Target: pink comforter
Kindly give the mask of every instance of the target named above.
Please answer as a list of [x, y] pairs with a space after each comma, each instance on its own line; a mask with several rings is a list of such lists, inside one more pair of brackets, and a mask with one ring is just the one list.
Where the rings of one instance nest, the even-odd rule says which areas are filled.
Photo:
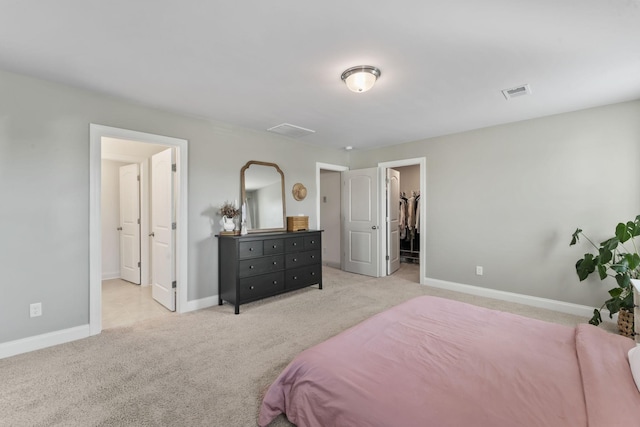
[[632, 340], [608, 333], [590, 325], [582, 325], [572, 328], [435, 297], [418, 297], [377, 315], [346, 331], [303, 352], [295, 358], [268, 389], [260, 409], [258, 424], [265, 427], [282, 412], [291, 422], [301, 427], [393, 427], [460, 427], [464, 426], [511, 427], [517, 426], [600, 427], [616, 425], [640, 425], [640, 394], [635, 386], [628, 363], [627, 352], [634, 344]]

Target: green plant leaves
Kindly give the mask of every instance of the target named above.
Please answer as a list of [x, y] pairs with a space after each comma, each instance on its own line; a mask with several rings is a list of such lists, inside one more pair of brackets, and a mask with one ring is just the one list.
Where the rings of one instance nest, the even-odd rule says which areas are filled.
[[[580, 281], [584, 280], [597, 270], [599, 278], [603, 280], [609, 276], [614, 277], [618, 286], [608, 291], [610, 297], [601, 308], [607, 308], [611, 317], [622, 308], [628, 309], [633, 308], [633, 293], [631, 289], [631, 278], [640, 277], [640, 256], [634, 238], [640, 236], [640, 215], [637, 215], [634, 221], [629, 221], [625, 223], [619, 223], [616, 227], [614, 236], [602, 242], [597, 247], [579, 227], [572, 235], [571, 246], [579, 242], [580, 235], [592, 244], [597, 251], [597, 254], [585, 254], [583, 258], [576, 262], [575, 268]], [[593, 316], [588, 322], [597, 326], [602, 322], [600, 310], [595, 309]], [[622, 244], [631, 240], [631, 245], [626, 246], [633, 246], [633, 251], [629, 253]]]
[[595, 257], [591, 254], [585, 254], [583, 259], [578, 260], [575, 267], [580, 281], [585, 280], [589, 275], [595, 271], [596, 265], [598, 265], [598, 256]]
[[625, 224], [626, 223], [619, 223], [616, 228], [615, 234], [619, 241], [623, 243], [634, 237], [640, 236], [640, 215], [638, 215], [634, 221], [629, 221]]
[[580, 228], [577, 228], [575, 232], [572, 235], [572, 239], [570, 243], [570, 246], [575, 245], [578, 241], [579, 243], [579, 234], [583, 232], [582, 231]]

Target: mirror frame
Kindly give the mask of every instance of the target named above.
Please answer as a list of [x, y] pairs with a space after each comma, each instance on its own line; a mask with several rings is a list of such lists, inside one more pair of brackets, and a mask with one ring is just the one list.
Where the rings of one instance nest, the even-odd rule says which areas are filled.
[[268, 162], [256, 161], [252, 160], [247, 162], [241, 169], [241, 202], [243, 206], [246, 199], [245, 180], [245, 172], [250, 166], [255, 165], [274, 167], [281, 177], [282, 212], [283, 214], [282, 220], [283, 228], [271, 228], [249, 229], [246, 231], [249, 233], [275, 232], [286, 231], [286, 223], [285, 182], [284, 173], [277, 164]]

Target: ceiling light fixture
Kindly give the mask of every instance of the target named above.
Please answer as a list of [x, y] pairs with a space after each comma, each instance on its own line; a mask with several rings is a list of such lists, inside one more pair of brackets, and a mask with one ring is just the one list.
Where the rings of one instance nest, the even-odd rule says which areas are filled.
[[377, 79], [381, 76], [381, 71], [376, 67], [365, 65], [352, 67], [342, 72], [341, 78], [350, 90], [357, 93], [365, 92], [372, 88]]

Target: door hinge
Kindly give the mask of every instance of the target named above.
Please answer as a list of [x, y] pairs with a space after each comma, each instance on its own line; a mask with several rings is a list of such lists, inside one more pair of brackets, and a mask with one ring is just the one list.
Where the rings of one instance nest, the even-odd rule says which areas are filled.
[[140, 222], [140, 218], [137, 219], [137, 224], [140, 225], [141, 221]]
[[177, 226], [176, 222], [173, 222], [171, 228], [172, 226], [172, 230], [176, 230]]
[[388, 261], [390, 260], [390, 256], [388, 254], [386, 257], [387, 262]]
[[175, 288], [173, 289], [177, 288], [177, 281], [173, 281], [172, 284], [172, 288]]
[[137, 264], [138, 268], [142, 267], [141, 266], [141, 264], [140, 260]]
[[137, 175], [137, 181], [140, 181], [140, 175]]
[[172, 172], [176, 172], [177, 170], [177, 164], [173, 163], [175, 164], [172, 164]]

